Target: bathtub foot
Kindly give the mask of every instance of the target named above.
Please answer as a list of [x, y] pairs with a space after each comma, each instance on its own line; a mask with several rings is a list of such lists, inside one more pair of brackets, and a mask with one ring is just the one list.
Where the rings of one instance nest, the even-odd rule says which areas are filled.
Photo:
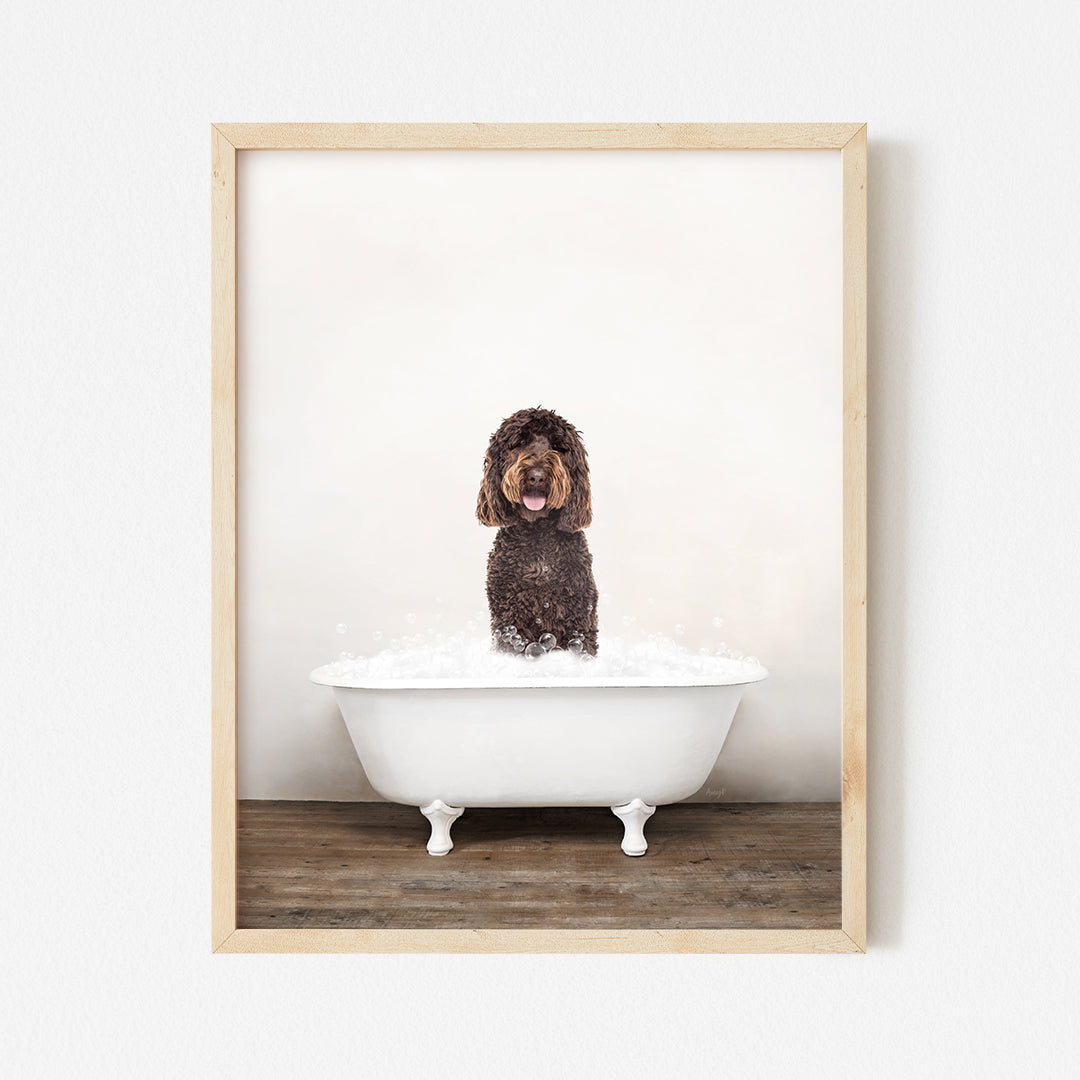
[[420, 812], [431, 822], [431, 834], [426, 848], [430, 855], [439, 856], [447, 854], [453, 846], [450, 836], [450, 829], [453, 823], [464, 812], [464, 808], [447, 806], [442, 800], [437, 799], [425, 807], [420, 807]]
[[643, 832], [645, 822], [654, 813], [656, 808], [645, 803], [640, 799], [636, 798], [626, 804], [612, 807], [612, 811], [624, 822], [624, 836], [621, 847], [625, 854], [631, 856], [645, 855], [647, 847]]

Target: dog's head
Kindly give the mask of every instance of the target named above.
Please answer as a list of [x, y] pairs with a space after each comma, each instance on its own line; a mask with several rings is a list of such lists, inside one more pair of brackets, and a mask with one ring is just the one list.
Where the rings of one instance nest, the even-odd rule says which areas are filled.
[[574, 532], [590, 526], [592, 515], [587, 456], [578, 432], [573, 425], [550, 410], [534, 408], [519, 411], [506, 419], [492, 437], [484, 461], [484, 474], [477, 505], [477, 516], [482, 524], [497, 527], [509, 526], [522, 521], [530, 522], [552, 516], [558, 529]]

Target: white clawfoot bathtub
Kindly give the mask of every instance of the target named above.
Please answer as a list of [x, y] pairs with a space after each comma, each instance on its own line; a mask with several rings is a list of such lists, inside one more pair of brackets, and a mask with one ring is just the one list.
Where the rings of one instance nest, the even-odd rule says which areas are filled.
[[506, 686], [488, 686], [477, 680], [426, 679], [409, 682], [344, 677], [320, 668], [311, 674], [312, 681], [332, 687], [354, 745], [373, 789], [388, 801], [417, 806], [432, 824], [428, 853], [443, 856], [451, 850], [450, 827], [467, 807], [609, 806], [624, 824], [623, 852], [634, 856], [645, 854], [644, 824], [658, 805], [682, 800], [701, 788], [717, 759], [731, 725], [745, 685], [766, 678], [765, 668], [755, 667], [748, 676], [730, 678], [626, 679], [550, 678]]

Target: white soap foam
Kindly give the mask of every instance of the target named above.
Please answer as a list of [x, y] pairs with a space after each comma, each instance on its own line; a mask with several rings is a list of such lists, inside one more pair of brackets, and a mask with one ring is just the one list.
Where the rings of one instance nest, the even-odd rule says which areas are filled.
[[321, 667], [313, 675], [319, 681], [334, 682], [399, 680], [413, 683], [429, 679], [457, 679], [482, 680], [498, 685], [520, 680], [555, 679], [705, 679], [714, 678], [720, 682], [754, 681], [768, 674], [757, 659], [730, 652], [693, 651], [664, 636], [654, 635], [649, 640], [632, 642], [602, 635], [598, 638], [598, 656], [594, 658], [558, 648], [536, 659], [491, 650], [490, 638], [459, 634], [423, 639], [409, 638], [367, 657], [343, 653], [338, 661]]

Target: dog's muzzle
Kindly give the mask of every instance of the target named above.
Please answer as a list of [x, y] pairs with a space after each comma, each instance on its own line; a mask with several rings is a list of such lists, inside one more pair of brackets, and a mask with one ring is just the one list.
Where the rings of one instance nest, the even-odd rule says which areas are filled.
[[527, 509], [531, 511], [539, 511], [545, 507], [547, 500], [547, 493], [546, 489], [547, 475], [543, 469], [535, 468], [529, 470], [526, 479], [526, 485], [522, 495], [522, 500]]

